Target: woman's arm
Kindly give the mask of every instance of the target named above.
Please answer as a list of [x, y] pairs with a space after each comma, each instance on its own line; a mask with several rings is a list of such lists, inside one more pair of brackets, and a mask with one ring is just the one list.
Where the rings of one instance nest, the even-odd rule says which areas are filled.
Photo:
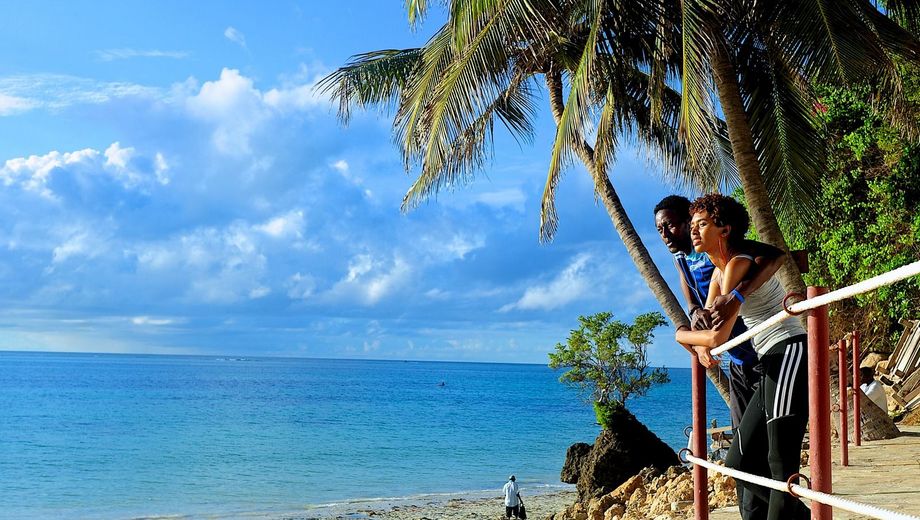
[[[734, 308], [726, 318], [723, 326], [718, 329], [693, 331], [687, 330], [677, 330], [676, 340], [680, 343], [686, 345], [703, 347], [707, 350], [719, 345], [728, 340], [731, 334], [731, 330], [738, 315], [738, 308]], [[752, 263], [750, 259], [742, 257], [734, 257], [726, 266], [724, 274], [716, 270], [710, 283], [710, 290], [707, 304], [719, 296], [731, 291], [746, 275], [751, 268]], [[701, 360], [706, 366], [706, 361], [711, 361], [712, 357], [707, 360], [702, 358], [709, 356], [707, 351], [705, 356], [701, 355]], [[703, 353], [699, 350], [695, 349], [699, 355]]]

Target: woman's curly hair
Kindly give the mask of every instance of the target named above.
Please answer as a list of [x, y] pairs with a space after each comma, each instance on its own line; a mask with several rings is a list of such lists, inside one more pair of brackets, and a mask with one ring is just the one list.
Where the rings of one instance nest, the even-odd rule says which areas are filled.
[[750, 223], [748, 213], [742, 204], [730, 197], [717, 193], [711, 193], [702, 196], [693, 201], [690, 206], [690, 215], [703, 211], [707, 212], [717, 226], [730, 226], [728, 244], [738, 245], [744, 238]]

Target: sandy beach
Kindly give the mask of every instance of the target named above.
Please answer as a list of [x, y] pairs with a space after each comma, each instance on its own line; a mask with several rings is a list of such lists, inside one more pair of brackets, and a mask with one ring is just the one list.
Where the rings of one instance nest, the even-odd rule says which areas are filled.
[[[337, 518], [370, 518], [384, 520], [466, 520], [485, 519], [496, 520], [504, 517], [504, 505], [497, 489], [495, 497], [478, 499], [452, 499], [442, 503], [434, 502], [427, 504], [398, 506], [388, 509], [356, 511], [357, 515], [341, 516]], [[542, 520], [574, 502], [576, 498], [575, 490], [528, 496], [525, 489], [522, 493], [529, 518]]]

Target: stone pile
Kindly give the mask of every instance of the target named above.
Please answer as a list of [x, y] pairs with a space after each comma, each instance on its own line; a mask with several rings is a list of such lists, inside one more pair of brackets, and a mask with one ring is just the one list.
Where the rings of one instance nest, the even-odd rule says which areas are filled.
[[[602, 496], [589, 500], [586, 504], [579, 502], [549, 517], [548, 520], [663, 520], [693, 518], [693, 488], [692, 473], [682, 466], [672, 466], [663, 474], [650, 467], [629, 479], [613, 491]], [[735, 481], [730, 477], [709, 472], [709, 505], [711, 509], [725, 507], [736, 504]]]

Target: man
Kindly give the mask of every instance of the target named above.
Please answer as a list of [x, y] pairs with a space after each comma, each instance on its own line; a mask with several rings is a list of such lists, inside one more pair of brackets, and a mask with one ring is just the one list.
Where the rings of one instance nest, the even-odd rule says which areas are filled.
[[511, 518], [512, 514], [517, 518], [519, 515], [519, 509], [520, 499], [519, 490], [517, 485], [515, 476], [511, 475], [508, 482], [504, 485], [503, 489], [505, 508], [505, 518]]
[[[695, 330], [719, 328], [730, 306], [740, 306], [744, 298], [758, 289], [772, 276], [782, 263], [783, 257], [781, 250], [765, 245], [758, 246], [753, 277], [741, 283], [730, 295], [716, 297], [710, 308], [706, 307], [710, 282], [714, 267], [706, 253], [696, 253], [692, 248], [689, 225], [690, 221], [690, 201], [684, 197], [672, 195], [661, 200], [654, 209], [656, 227], [662, 240], [674, 257], [675, 265], [680, 273], [681, 290], [688, 305], [691, 327]], [[746, 341], [728, 352], [730, 360], [729, 368], [730, 414], [733, 428], [737, 428], [748, 404], [761, 380], [762, 372], [757, 356], [750, 342]], [[743, 520], [755, 520], [766, 517], [767, 504], [751, 496], [743, 496], [739, 488], [739, 506]], [[732, 331], [731, 338], [741, 334], [747, 329], [739, 318]]]
[[865, 366], [860, 368], [860, 388], [873, 403], [886, 412], [888, 411], [887, 396], [883, 387], [874, 377], [875, 373], [875, 369], [871, 367]]

